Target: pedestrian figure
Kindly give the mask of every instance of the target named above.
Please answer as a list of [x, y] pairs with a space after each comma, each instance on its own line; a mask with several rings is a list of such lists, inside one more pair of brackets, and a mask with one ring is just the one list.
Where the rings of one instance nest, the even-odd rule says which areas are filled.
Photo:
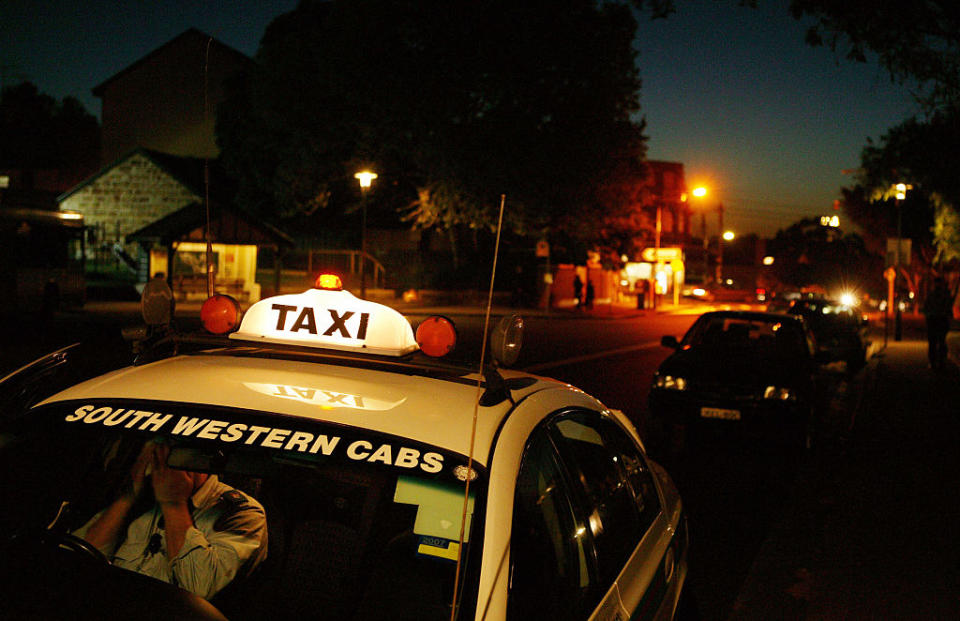
[[646, 309], [647, 285], [647, 281], [643, 279], [636, 280], [637, 300], [637, 309]]
[[583, 283], [578, 273], [574, 278], [573, 283], [574, 297], [576, 301], [576, 308], [580, 310], [581, 306], [583, 293]]
[[937, 277], [934, 281], [934, 287], [928, 294], [923, 305], [923, 312], [926, 317], [926, 325], [928, 341], [928, 356], [931, 367], [935, 369], [940, 369], [945, 365], [947, 352], [946, 338], [952, 317], [953, 297], [943, 277]]
[[588, 279], [586, 287], [585, 303], [587, 309], [593, 309], [593, 302], [595, 293], [594, 286], [591, 280]]

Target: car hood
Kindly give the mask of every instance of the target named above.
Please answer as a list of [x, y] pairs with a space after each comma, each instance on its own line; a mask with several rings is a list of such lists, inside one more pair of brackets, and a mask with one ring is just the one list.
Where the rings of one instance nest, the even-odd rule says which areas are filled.
[[806, 376], [807, 370], [803, 361], [776, 351], [759, 351], [753, 348], [729, 348], [705, 346], [679, 350], [664, 361], [658, 370], [659, 374], [664, 374], [683, 377], [695, 387], [698, 383], [715, 383], [732, 386], [753, 386], [762, 388], [769, 385], [786, 386], [794, 386], [800, 384]]

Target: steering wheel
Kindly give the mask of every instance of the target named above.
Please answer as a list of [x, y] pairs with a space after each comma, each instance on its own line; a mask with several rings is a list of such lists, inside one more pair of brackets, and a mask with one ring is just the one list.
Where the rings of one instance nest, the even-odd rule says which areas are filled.
[[93, 545], [81, 538], [66, 532], [61, 532], [45, 529], [36, 529], [13, 536], [12, 541], [21, 543], [26, 540], [32, 540], [42, 545], [53, 546], [75, 553], [79, 553], [100, 563], [109, 564], [107, 557]]

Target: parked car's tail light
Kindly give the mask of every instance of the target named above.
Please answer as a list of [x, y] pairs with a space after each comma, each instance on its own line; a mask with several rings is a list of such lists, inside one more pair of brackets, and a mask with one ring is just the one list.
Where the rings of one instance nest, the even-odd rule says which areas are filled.
[[684, 377], [662, 374], [655, 374], [654, 383], [657, 388], [672, 390], [686, 390], [687, 386], [687, 381]]
[[764, 391], [763, 398], [767, 399], [787, 401], [791, 401], [796, 400], [796, 396], [792, 390], [788, 388], [773, 386], [767, 386]]

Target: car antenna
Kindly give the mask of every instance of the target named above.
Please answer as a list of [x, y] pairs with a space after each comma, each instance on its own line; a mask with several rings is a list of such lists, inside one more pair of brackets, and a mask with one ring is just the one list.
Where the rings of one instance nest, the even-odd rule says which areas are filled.
[[[212, 262], [213, 251], [210, 233], [210, 211], [209, 188], [210, 184], [209, 163], [209, 157], [204, 157], [204, 183], [205, 223], [204, 232], [206, 244], [205, 263], [207, 290], [207, 298], [211, 298], [214, 294], [214, 274]], [[208, 120], [209, 112], [208, 92], [209, 70], [209, 60], [210, 48], [213, 41], [213, 37], [208, 37], [205, 53], [204, 74], [204, 112], [205, 120]]]
[[460, 529], [457, 552], [457, 558], [450, 619], [454, 621], [457, 611], [462, 565], [462, 557], [465, 532], [465, 527], [469, 501], [470, 483], [472, 478], [474, 450], [479, 409], [483, 384], [486, 352], [494, 283], [496, 271], [505, 202], [505, 193], [501, 195], [492, 269], [485, 315], [480, 360], [480, 373], [477, 379], [477, 386], [469, 447]]

